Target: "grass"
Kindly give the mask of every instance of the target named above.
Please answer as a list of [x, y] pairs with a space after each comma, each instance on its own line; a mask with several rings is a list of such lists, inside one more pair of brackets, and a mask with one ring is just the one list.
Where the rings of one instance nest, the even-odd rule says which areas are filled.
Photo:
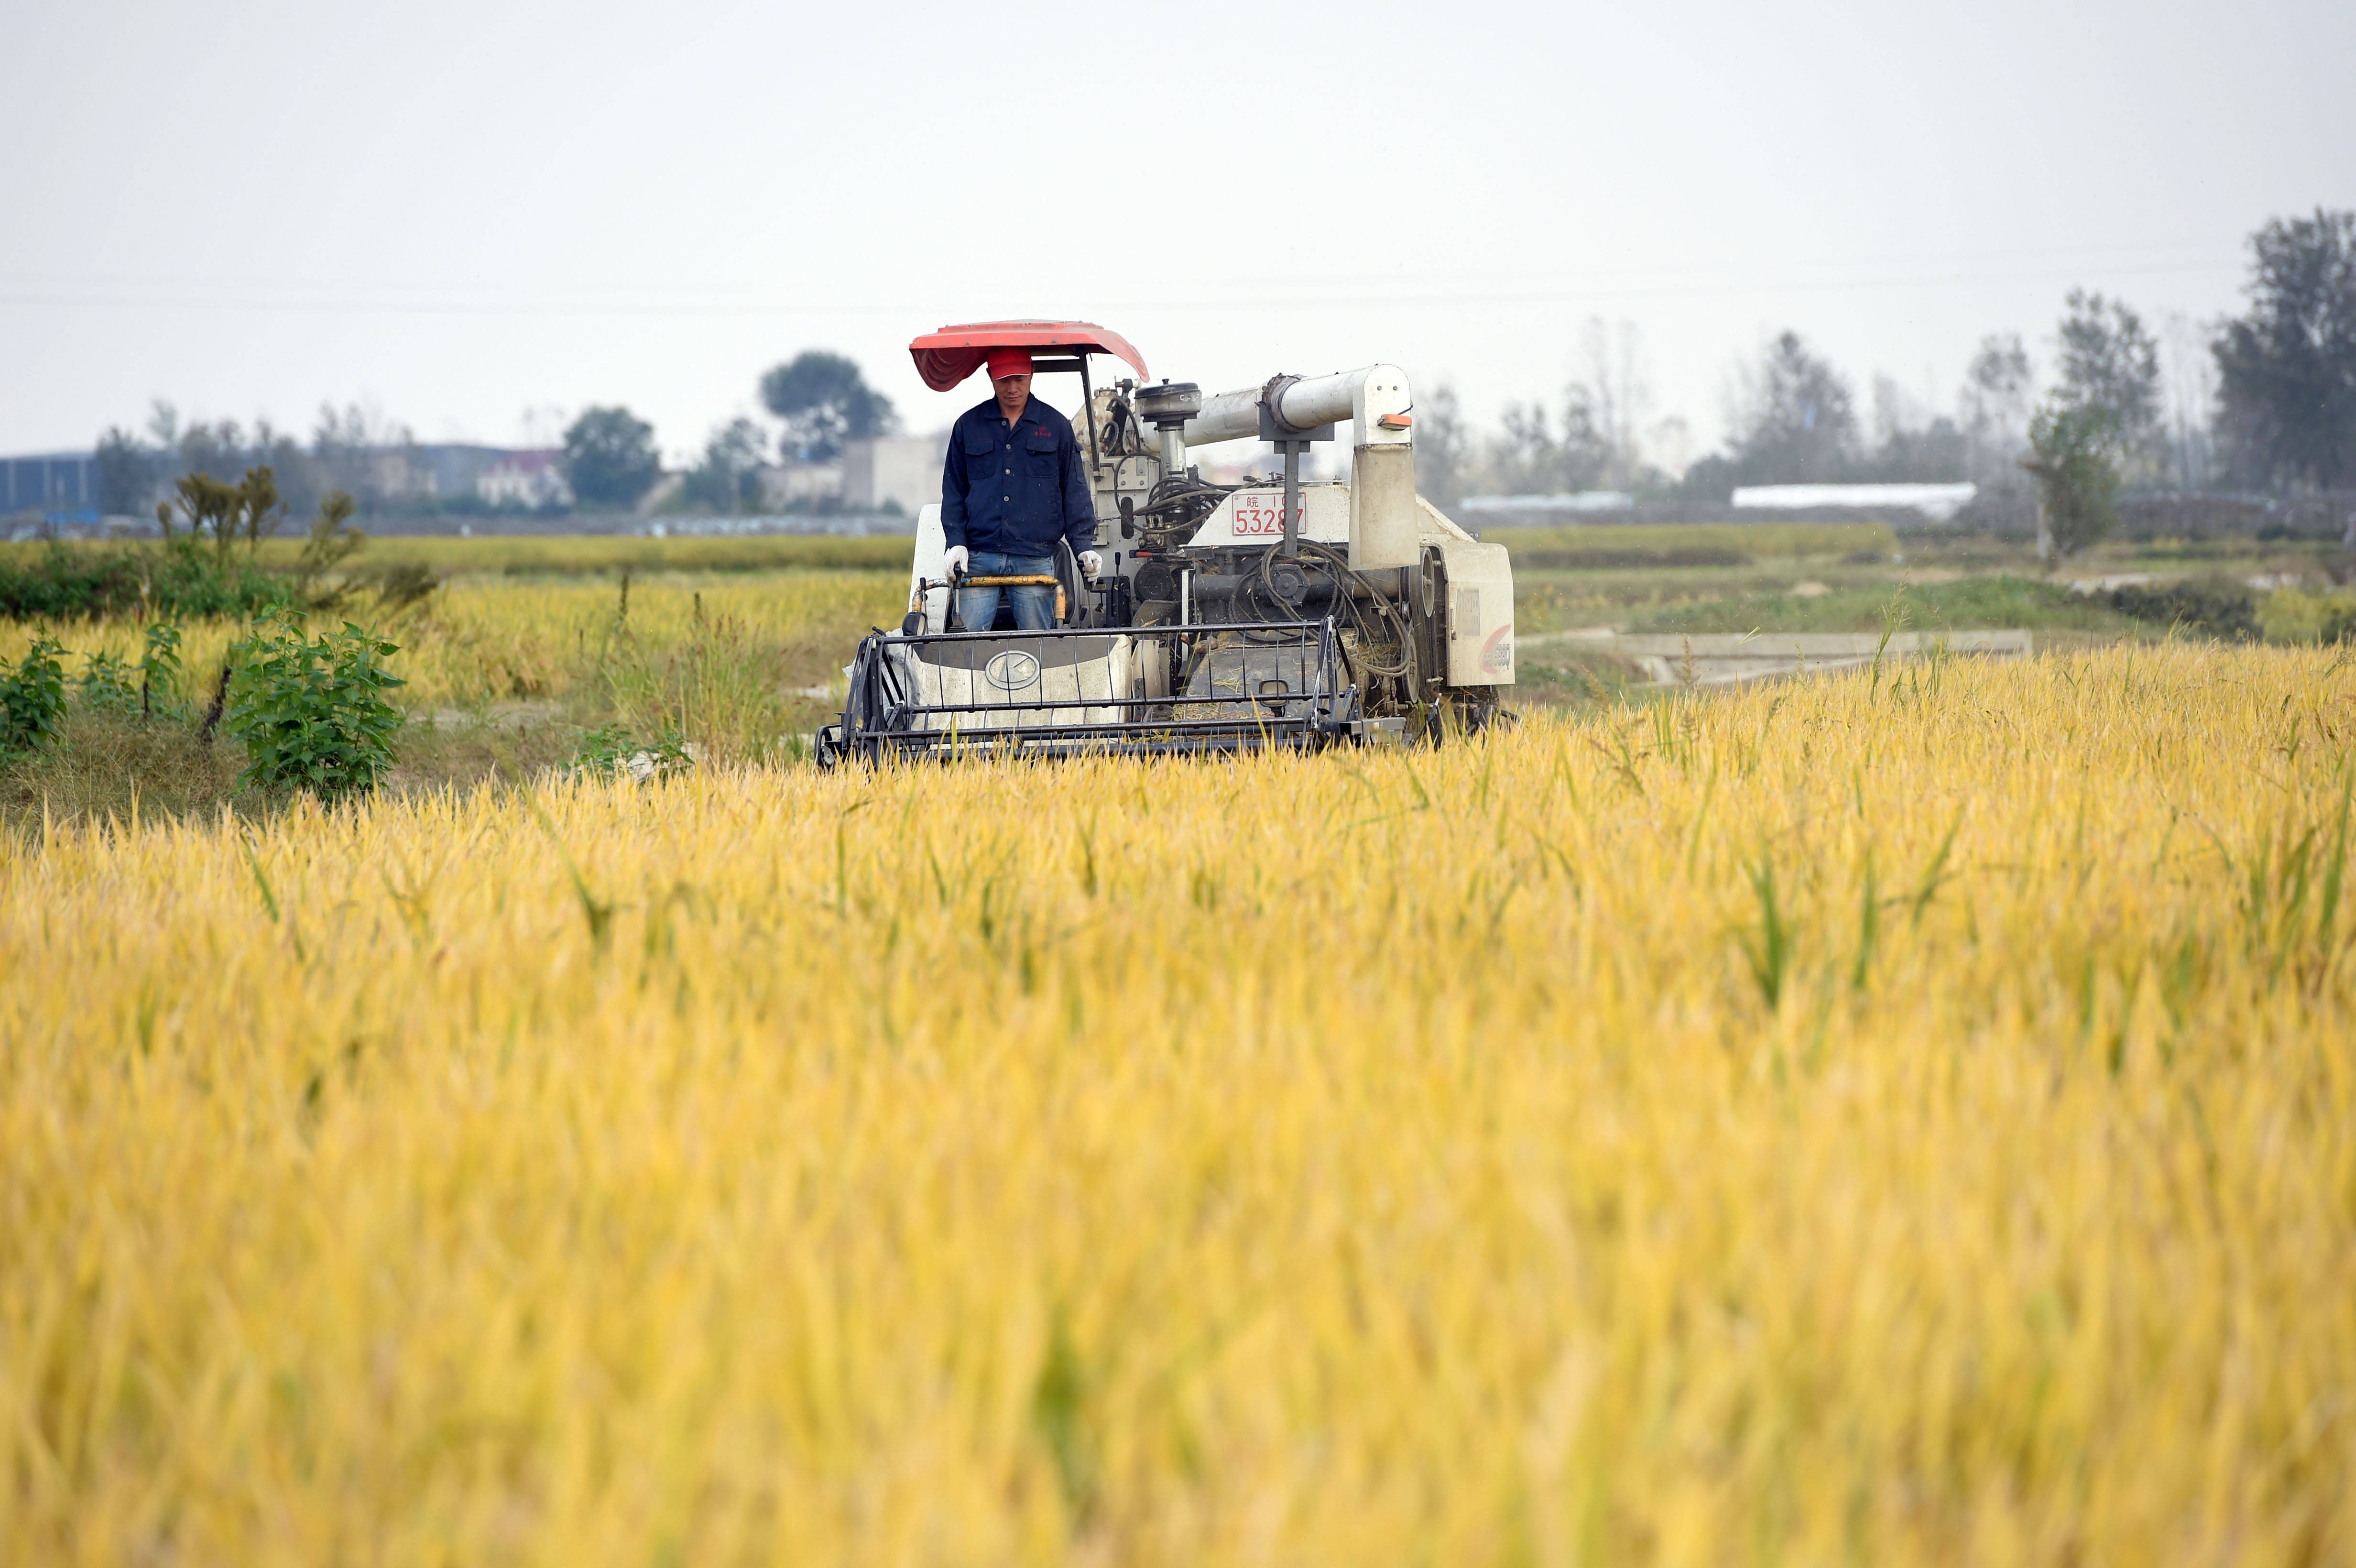
[[1518, 571], [1592, 571], [1691, 567], [1721, 567], [1821, 559], [1885, 561], [1901, 549], [1898, 536], [1886, 523], [1841, 523], [1676, 524], [1547, 528], [1491, 527], [1480, 530], [1484, 542], [1505, 544]]
[[[749, 760], [788, 752], [841, 708], [841, 668], [860, 635], [873, 625], [895, 624], [905, 604], [905, 579], [887, 572], [810, 570], [761, 573], [671, 573], [645, 582], [559, 577], [455, 579], [421, 607], [376, 628], [402, 649], [389, 662], [405, 685], [390, 692], [410, 719], [396, 741], [399, 790], [522, 778], [564, 758], [582, 732], [617, 721], [646, 740], [673, 730], [714, 759]], [[118, 723], [83, 714], [56, 756], [0, 768], [0, 816], [36, 821], [43, 811], [124, 815], [134, 794], [151, 813], [216, 809], [230, 796], [224, 779], [236, 772], [224, 744], [205, 748], [205, 763], [184, 765], [183, 752], [196, 747], [193, 722]], [[0, 625], [0, 661], [14, 661], [34, 637], [48, 632], [64, 643], [70, 681], [94, 652], [136, 660], [142, 631], [134, 620], [114, 619], [52, 626]], [[241, 623], [218, 619], [189, 624], [181, 650], [188, 675], [180, 699], [200, 710]], [[240, 810], [275, 809], [265, 802], [241, 802]]]
[[1881, 630], [1894, 597], [1903, 606], [1909, 628], [1922, 630], [2005, 628], [2083, 630], [2125, 635], [2134, 632], [2137, 624], [2109, 610], [2101, 601], [2054, 582], [1998, 576], [1908, 585], [1845, 586], [1807, 598], [1784, 592], [1747, 593], [1660, 607], [1636, 616], [1629, 629], [1646, 633], [1744, 633], [1756, 629], [1792, 632], [1858, 632]]
[[[18, 832], [37, 835], [43, 823], [155, 821], [179, 818], [268, 820], [295, 805], [287, 798], [239, 787], [242, 753], [225, 741], [203, 741], [192, 724], [77, 711], [70, 713], [58, 746], [41, 758], [0, 762], [0, 821]], [[429, 714], [404, 726], [396, 741], [398, 762], [384, 787], [393, 796], [455, 787], [468, 789], [544, 777], [570, 759], [583, 728], [552, 712], [502, 715], [496, 722], [434, 720]], [[640, 726], [650, 736], [657, 726]]]
[[2283, 588], [2257, 597], [2258, 617], [2267, 641], [2286, 644], [2314, 643], [2328, 630], [2337, 630], [2356, 618], [2356, 587], [2329, 590]]
[[714, 765], [667, 784], [539, 783], [231, 819], [52, 822], [0, 846], [0, 1562], [686, 1563], [2340, 1562], [2355, 1554], [2356, 986], [2347, 878], [2356, 664], [2329, 651], [2173, 645], [1846, 677], [1549, 720], [1439, 752], [862, 772]]

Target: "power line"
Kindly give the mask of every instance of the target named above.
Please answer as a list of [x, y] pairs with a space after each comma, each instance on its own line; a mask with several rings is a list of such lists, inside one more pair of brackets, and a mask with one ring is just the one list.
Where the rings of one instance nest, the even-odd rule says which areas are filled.
[[[2239, 263], [2207, 259], [2168, 262], [1854, 276], [1791, 276], [1706, 283], [1580, 283], [1509, 292], [1479, 289], [1377, 293], [1341, 291], [1320, 285], [1314, 293], [1211, 295], [1195, 299], [1141, 298], [1093, 302], [1091, 309], [1162, 310], [1457, 308], [1476, 305], [1556, 304], [1614, 299], [1736, 297], [1744, 295], [1963, 287], [2066, 278], [2179, 275], [2235, 272]], [[659, 316], [735, 318], [824, 315], [904, 315], [910, 306], [895, 303], [524, 298], [507, 300], [465, 298], [328, 296], [61, 292], [0, 292], [0, 305], [41, 308], [211, 310], [295, 314], [542, 317], [573, 316]]]

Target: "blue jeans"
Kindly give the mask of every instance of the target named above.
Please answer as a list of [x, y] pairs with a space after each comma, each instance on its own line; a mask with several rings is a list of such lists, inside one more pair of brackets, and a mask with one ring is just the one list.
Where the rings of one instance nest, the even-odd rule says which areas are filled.
[[[1012, 594], [1016, 625], [1024, 631], [1054, 628], [1056, 588], [1050, 586], [988, 587], [959, 590], [957, 610], [965, 631], [988, 632], [997, 615], [1001, 592]], [[1053, 556], [1031, 557], [973, 550], [967, 569], [971, 575], [1052, 575], [1055, 568]]]

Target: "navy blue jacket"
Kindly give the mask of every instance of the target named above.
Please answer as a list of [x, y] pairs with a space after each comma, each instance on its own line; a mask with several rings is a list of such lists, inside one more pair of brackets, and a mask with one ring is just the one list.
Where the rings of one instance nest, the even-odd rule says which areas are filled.
[[941, 519], [947, 546], [1036, 558], [1052, 554], [1057, 538], [1067, 538], [1075, 554], [1094, 548], [1096, 528], [1092, 499], [1073, 429], [1065, 417], [1033, 397], [1012, 431], [993, 398], [964, 412], [952, 429], [945, 464]]

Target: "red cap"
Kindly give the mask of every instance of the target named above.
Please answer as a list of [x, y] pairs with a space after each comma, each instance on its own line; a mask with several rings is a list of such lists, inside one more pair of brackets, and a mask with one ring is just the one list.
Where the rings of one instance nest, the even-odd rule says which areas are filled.
[[1033, 373], [1033, 357], [1026, 347], [995, 347], [989, 352], [986, 362], [989, 377], [993, 380], [1012, 375], [1029, 375]]

